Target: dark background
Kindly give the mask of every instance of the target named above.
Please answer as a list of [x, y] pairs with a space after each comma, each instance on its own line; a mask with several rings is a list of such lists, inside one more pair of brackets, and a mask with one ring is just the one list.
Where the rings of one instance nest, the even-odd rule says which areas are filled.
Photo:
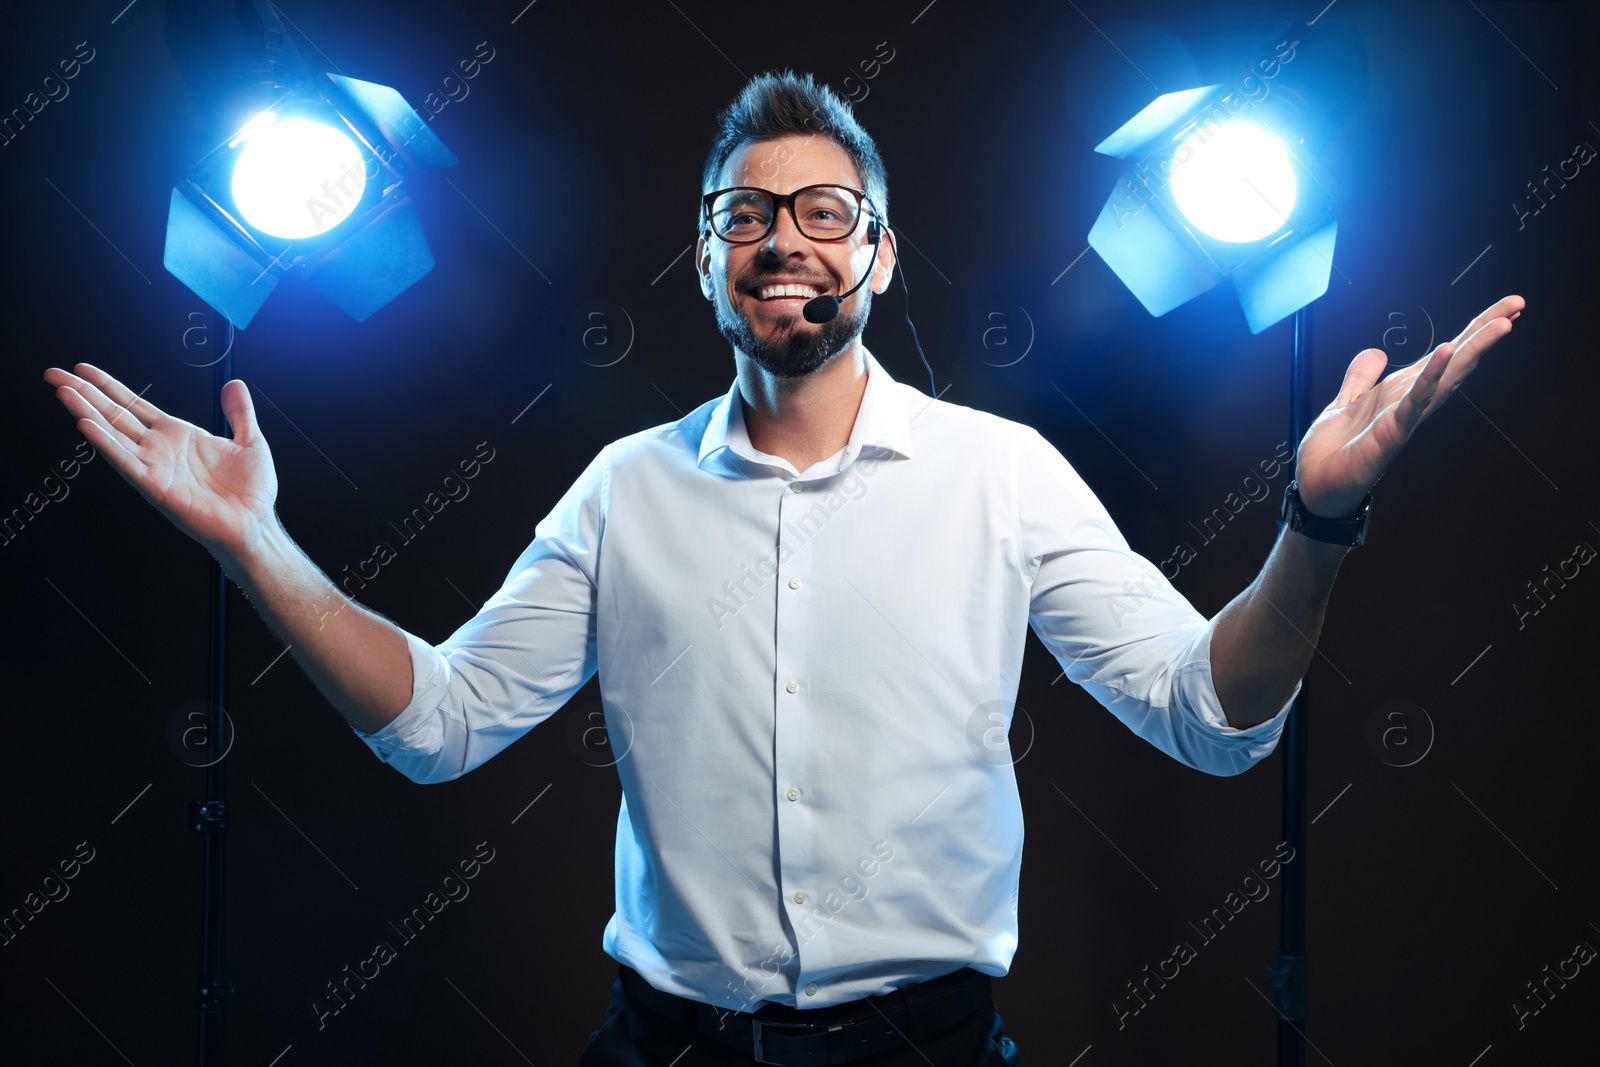
[[[536, 4], [402, 3], [284, 3], [307, 59], [398, 88], [417, 105], [486, 40], [495, 58], [431, 123], [462, 163], [413, 187], [438, 268], [363, 325], [301, 284], [283, 284], [232, 351], [277, 459], [285, 526], [330, 574], [356, 563], [483, 441], [494, 462], [361, 592], [364, 604], [439, 642], [494, 592], [537, 521], [606, 441], [668, 420], [727, 389], [734, 369], [682, 252], [714, 115], [755, 72], [790, 65], [839, 87], [884, 41], [894, 50], [856, 109], [885, 156], [915, 318], [945, 399], [1035, 425], [1070, 458], [1140, 552], [1159, 563], [1183, 540], [1198, 550], [1174, 584], [1210, 616], [1252, 579], [1271, 544], [1284, 473], [1209, 544], [1192, 529], [1287, 439], [1289, 322], [1251, 337], [1228, 283], [1156, 321], [1092, 252], [1073, 263], [1120, 167], [1091, 148], [1159, 91], [1228, 79], [1280, 19], [1314, 17], [1320, 4], [982, 4], [925, 0], [813, 9], [683, 1]], [[1344, 563], [1313, 667], [1309, 929], [1314, 1063], [1540, 1063], [1593, 1048], [1600, 979], [1588, 966], [1519, 1029], [1511, 1001], [1582, 942], [1600, 946], [1592, 619], [1600, 589], [1591, 564], [1518, 627], [1527, 584], [1600, 537], [1593, 479], [1595, 243], [1600, 180], [1592, 163], [1518, 229], [1525, 184], [1600, 138], [1600, 18], [1592, 4], [1338, 2], [1330, 12], [1365, 43], [1368, 70], [1357, 108], [1321, 153], [1340, 195], [1337, 274], [1315, 309], [1316, 407], [1331, 400], [1351, 356], [1378, 344], [1406, 364], [1507, 292], [1525, 295], [1529, 309], [1453, 401], [1427, 423], [1378, 488], [1368, 543]], [[600, 706], [594, 682], [523, 741], [464, 780], [423, 789], [381, 764], [355, 739], [235, 590], [228, 888], [231, 1063], [439, 1062], [570, 1064], [602, 1017], [615, 966], [599, 945], [611, 904], [617, 780], [568, 730]], [[201, 849], [185, 820], [205, 778], [169, 744], [168, 725], [206, 692], [208, 558], [97, 459], [0, 545], [10, 652], [0, 909], [9, 913], [84, 841], [95, 857], [0, 953], [0, 1059], [25, 1064], [176, 1063], [193, 1057]], [[1276, 1020], [1267, 999], [1281, 880], [1208, 945], [1191, 931], [1279, 842], [1281, 752], [1240, 778], [1209, 778], [1163, 757], [1103, 712], [1032, 639], [1019, 698], [1037, 735], [1017, 768], [1029, 828], [1016, 961], [995, 996], [1029, 1063], [1271, 1063]], [[168, 411], [205, 424], [220, 332], [161, 263], [168, 188], [216, 140], [166, 50], [159, 2], [22, 5], [6, 15], [0, 109], [9, 112], [84, 40], [96, 57], [0, 154], [6, 252], [2, 509], [19, 508], [82, 440], [39, 375], [87, 359]], [[310, 1003], [482, 842], [496, 851], [471, 888], [319, 1032]], [[894, 377], [926, 389], [896, 288], [881, 300], [866, 339]], [[1199, 956], [1119, 1031], [1112, 1000], [1186, 939]], [[609, 301], [610, 349], [576, 341], [596, 301]]]

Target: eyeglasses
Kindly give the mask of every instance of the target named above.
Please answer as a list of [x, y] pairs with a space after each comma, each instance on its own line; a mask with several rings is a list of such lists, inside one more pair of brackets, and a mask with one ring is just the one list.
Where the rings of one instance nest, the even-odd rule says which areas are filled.
[[774, 227], [779, 206], [787, 205], [799, 231], [809, 239], [821, 241], [840, 241], [855, 232], [866, 201], [870, 213], [870, 202], [864, 192], [847, 186], [822, 184], [804, 187], [784, 196], [756, 187], [734, 187], [707, 193], [702, 198], [707, 224], [717, 236], [731, 243], [752, 243], [764, 239]]

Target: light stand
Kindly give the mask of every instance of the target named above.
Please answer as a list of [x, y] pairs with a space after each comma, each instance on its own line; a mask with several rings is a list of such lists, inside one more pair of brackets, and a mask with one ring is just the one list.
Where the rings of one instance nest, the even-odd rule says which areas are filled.
[[[217, 312], [210, 325], [228, 322], [229, 349], [214, 363], [210, 431], [218, 438], [232, 437], [221, 403], [221, 389], [230, 379], [233, 331], [246, 327], [283, 277], [298, 276], [359, 322], [366, 320], [434, 268], [434, 260], [408, 193], [409, 176], [456, 164], [456, 159], [397, 90], [337, 74], [314, 75], [301, 59], [271, 0], [169, 0], [165, 13], [167, 45], [213, 127], [238, 131], [191, 167], [171, 191], [163, 266]], [[222, 1019], [235, 994], [225, 966], [225, 908], [226, 758], [233, 738], [226, 708], [229, 577], [212, 559], [208, 595], [210, 617], [206, 784], [202, 799], [190, 803], [189, 824], [202, 840], [201, 964], [195, 999], [200, 1067], [223, 1063]], [[339, 158], [324, 151], [331, 140], [343, 148]], [[306, 209], [283, 214], [284, 203]]]
[[[227, 755], [232, 739], [227, 713], [227, 635], [229, 579], [219, 562], [210, 559], [209, 605], [210, 611], [206, 787], [203, 799], [191, 802], [191, 827], [202, 836], [201, 972], [195, 999], [199, 1028], [199, 1062], [202, 1067], [213, 1067], [222, 1063], [222, 1016], [233, 1000], [234, 988], [225, 971], [224, 851], [226, 820]], [[228, 350], [214, 365], [210, 432], [217, 437], [231, 436], [220, 398], [221, 387], [231, 379], [231, 338]]]
[[[1308, 1014], [1308, 957], [1305, 941], [1307, 872], [1306, 837], [1306, 788], [1309, 748], [1309, 679], [1305, 677], [1285, 723], [1283, 737], [1282, 840], [1288, 844], [1295, 862], [1284, 867], [1280, 911], [1280, 944], [1278, 965], [1267, 968], [1280, 1018], [1278, 1024], [1278, 1064], [1282, 1067], [1300, 1067], [1304, 1061], [1304, 1036], [1301, 1028]], [[1312, 313], [1309, 304], [1294, 314], [1290, 390], [1291, 430], [1297, 445], [1309, 427], [1312, 415], [1311, 362]]]

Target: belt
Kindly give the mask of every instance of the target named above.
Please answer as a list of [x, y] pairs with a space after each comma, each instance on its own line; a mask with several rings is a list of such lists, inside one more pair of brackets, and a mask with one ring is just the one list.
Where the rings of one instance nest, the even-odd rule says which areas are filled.
[[620, 964], [619, 975], [629, 998], [655, 1012], [728, 1046], [752, 1053], [755, 1063], [805, 1067], [844, 1063], [875, 1052], [906, 1047], [956, 1028], [984, 1005], [992, 1005], [990, 975], [968, 968], [876, 996], [825, 1008], [800, 1010], [769, 1003], [754, 1013], [736, 1012], [657, 990], [633, 969]]

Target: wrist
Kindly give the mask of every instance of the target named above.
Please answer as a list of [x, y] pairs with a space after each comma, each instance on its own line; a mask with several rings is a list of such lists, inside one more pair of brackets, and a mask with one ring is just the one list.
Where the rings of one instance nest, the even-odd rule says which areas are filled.
[[209, 551], [226, 572], [242, 586], [246, 586], [255, 576], [271, 570], [275, 562], [283, 559], [293, 543], [273, 510], [251, 521], [237, 538], [224, 545], [207, 546]]
[[1297, 480], [1291, 480], [1285, 489], [1278, 525], [1312, 540], [1349, 549], [1363, 544], [1369, 522], [1372, 494], [1370, 489], [1352, 513], [1338, 517], [1327, 516], [1310, 511], [1300, 497]]

